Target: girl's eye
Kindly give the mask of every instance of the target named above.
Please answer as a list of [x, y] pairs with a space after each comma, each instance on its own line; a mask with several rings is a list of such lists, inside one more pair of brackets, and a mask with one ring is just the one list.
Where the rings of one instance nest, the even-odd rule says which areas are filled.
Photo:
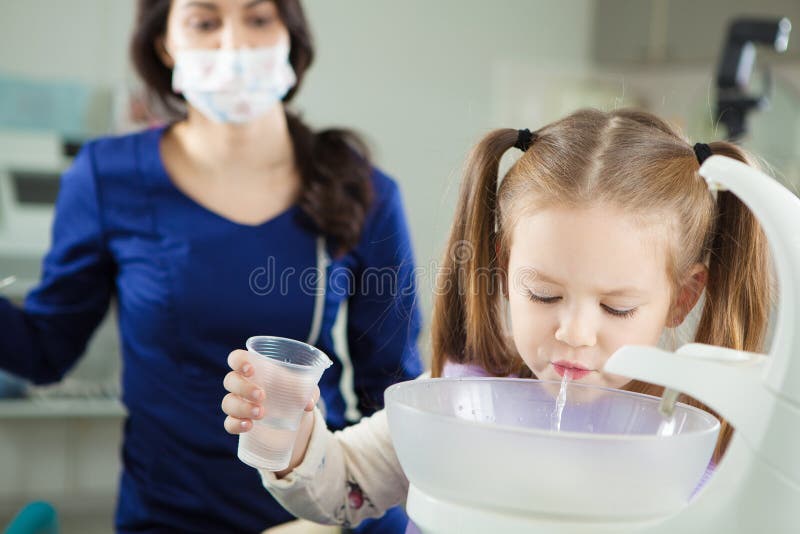
[[616, 317], [624, 318], [628, 318], [633, 316], [637, 309], [638, 308], [633, 308], [625, 310], [619, 310], [605, 305], [601, 305], [605, 311], [612, 315]]
[[[606, 312], [615, 317], [624, 318], [631, 318], [635, 313], [638, 308], [634, 308], [623, 310], [616, 309], [606, 305], [601, 305]], [[561, 297], [551, 297], [541, 296], [529, 291], [529, 297], [531, 301], [539, 303], [548, 304], [554, 303], [561, 299]]]
[[553, 303], [562, 298], [560, 297], [551, 297], [539, 296], [532, 292], [529, 292], [529, 298], [534, 302], [544, 303], [546, 304]]

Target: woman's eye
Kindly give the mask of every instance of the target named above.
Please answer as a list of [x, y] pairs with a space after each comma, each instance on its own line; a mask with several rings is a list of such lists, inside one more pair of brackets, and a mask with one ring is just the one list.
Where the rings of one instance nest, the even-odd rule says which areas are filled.
[[203, 32], [213, 31], [215, 29], [219, 26], [219, 21], [212, 19], [198, 19], [192, 20], [189, 24], [192, 29]]
[[274, 17], [251, 17], [250, 20], [250, 24], [257, 27], [265, 27], [269, 25], [274, 21]]
[[637, 309], [637, 308], [624, 309], [622, 310], [610, 307], [606, 305], [601, 305], [605, 311], [612, 315], [616, 317], [624, 318], [628, 318], [633, 316]]
[[559, 300], [561, 297], [540, 296], [532, 292], [529, 292], [529, 298], [534, 302], [544, 303], [546, 304], [553, 303]]

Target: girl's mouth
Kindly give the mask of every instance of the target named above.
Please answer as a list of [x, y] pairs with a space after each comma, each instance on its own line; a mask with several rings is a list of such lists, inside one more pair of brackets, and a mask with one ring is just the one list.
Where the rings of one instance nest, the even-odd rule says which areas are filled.
[[555, 370], [559, 376], [563, 377], [569, 372], [569, 380], [578, 380], [589, 374], [592, 370], [579, 363], [565, 360], [559, 360], [561, 361], [551, 362]]

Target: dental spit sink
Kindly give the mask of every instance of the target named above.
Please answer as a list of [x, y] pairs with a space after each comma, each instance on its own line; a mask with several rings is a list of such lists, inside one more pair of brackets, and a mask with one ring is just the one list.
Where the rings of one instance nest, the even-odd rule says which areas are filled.
[[708, 466], [720, 427], [718, 420], [704, 411], [679, 403], [670, 421], [660, 415], [658, 397], [569, 382], [560, 416], [558, 400], [561, 383], [525, 379], [471, 378], [417, 380], [391, 386], [385, 396], [391, 434], [400, 462], [412, 486], [433, 498], [493, 509], [498, 512], [592, 520], [605, 519], [639, 519], [663, 516], [686, 505]]

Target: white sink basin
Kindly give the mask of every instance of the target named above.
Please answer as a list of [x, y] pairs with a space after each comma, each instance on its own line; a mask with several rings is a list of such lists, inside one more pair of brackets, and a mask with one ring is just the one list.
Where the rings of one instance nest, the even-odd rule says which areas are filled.
[[611, 389], [570, 383], [558, 431], [553, 415], [561, 383], [523, 379], [469, 378], [416, 380], [395, 385], [386, 390], [385, 399], [392, 439], [403, 468], [412, 485], [428, 495], [442, 500], [475, 505], [507, 513], [579, 520], [624, 520], [660, 517], [680, 509], [689, 499], [705, 471], [712, 455], [720, 426], [718, 420], [702, 410], [677, 403], [673, 421], [665, 423], [658, 410], [659, 398]]

